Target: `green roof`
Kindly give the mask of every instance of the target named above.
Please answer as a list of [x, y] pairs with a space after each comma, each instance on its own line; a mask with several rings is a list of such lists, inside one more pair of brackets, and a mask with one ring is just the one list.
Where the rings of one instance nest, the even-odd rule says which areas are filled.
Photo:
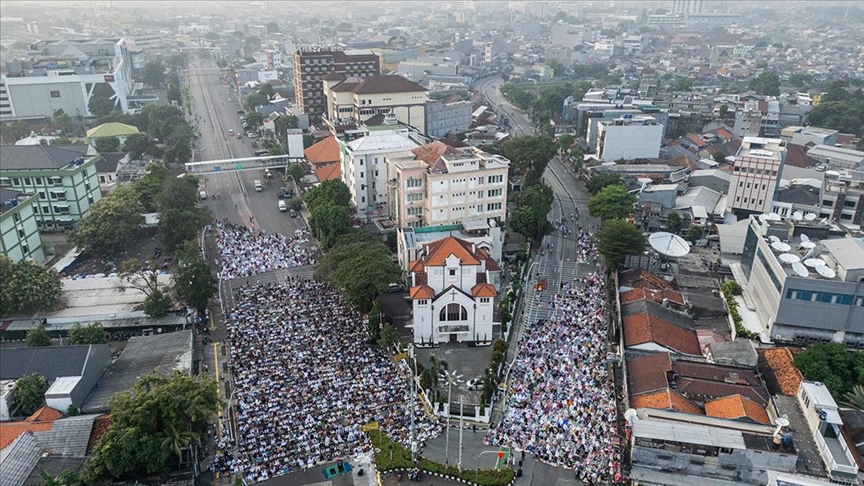
[[139, 133], [139, 129], [135, 126], [114, 122], [106, 123], [93, 128], [87, 131], [87, 137], [91, 138], [116, 137]]

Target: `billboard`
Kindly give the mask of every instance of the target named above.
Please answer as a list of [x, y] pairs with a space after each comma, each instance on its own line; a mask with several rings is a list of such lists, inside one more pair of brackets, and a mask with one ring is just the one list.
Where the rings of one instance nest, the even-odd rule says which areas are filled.
[[304, 158], [303, 131], [300, 129], [287, 129], [287, 140], [288, 154], [289, 158]]

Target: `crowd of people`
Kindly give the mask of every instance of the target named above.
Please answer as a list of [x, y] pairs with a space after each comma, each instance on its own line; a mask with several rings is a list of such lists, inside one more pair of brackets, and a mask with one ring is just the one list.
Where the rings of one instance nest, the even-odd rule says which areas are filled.
[[576, 263], [588, 264], [591, 263], [596, 264], [598, 261], [598, 256], [595, 245], [594, 236], [588, 229], [579, 228], [577, 238]]
[[620, 456], [613, 446], [617, 417], [614, 384], [607, 374], [605, 293], [602, 273], [595, 273], [570, 283], [563, 283], [552, 302], [556, 311], [550, 320], [526, 323], [516, 360], [511, 372], [510, 385], [504, 416], [500, 424], [492, 428], [486, 438], [487, 443], [508, 446], [533, 453], [536, 459], [552, 465], [575, 469], [578, 478], [588, 484], [620, 479]]
[[[378, 422], [383, 433], [407, 445], [409, 441], [408, 370], [404, 360], [397, 364], [381, 350], [370, 345], [358, 315], [335, 291], [321, 283], [288, 281], [283, 284], [245, 286], [238, 290], [234, 308], [226, 321], [232, 350], [231, 365], [236, 389], [238, 438], [236, 452], [220, 454], [216, 464], [223, 472], [240, 473], [253, 482], [369, 451], [372, 439], [362, 429], [367, 423]], [[439, 434], [441, 426], [426, 416], [417, 400], [413, 411], [415, 418], [415, 438], [421, 443]]]
[[268, 233], [257, 229], [225, 222], [217, 222], [213, 227], [221, 262], [220, 278], [227, 279], [247, 277], [270, 271], [316, 264], [308, 247], [310, 237], [307, 230], [297, 230], [294, 237], [287, 237], [280, 234]]

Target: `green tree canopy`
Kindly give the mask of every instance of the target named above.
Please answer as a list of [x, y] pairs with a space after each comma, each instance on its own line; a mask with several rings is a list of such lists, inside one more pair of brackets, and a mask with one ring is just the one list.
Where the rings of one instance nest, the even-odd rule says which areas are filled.
[[247, 95], [244, 99], [244, 105], [247, 111], [251, 113], [259, 106], [263, 106], [269, 104], [269, 98], [265, 95], [259, 92], [255, 92]]
[[693, 85], [693, 80], [689, 78], [679, 78], [673, 87], [674, 91], [688, 91], [692, 89]]
[[43, 347], [51, 345], [51, 339], [46, 329], [45, 325], [40, 323], [39, 325], [30, 329], [26, 332], [25, 341], [28, 347]]
[[567, 72], [567, 68], [561, 62], [554, 59], [547, 59], [545, 64], [552, 69], [553, 75], [556, 78], [565, 76]]
[[8, 257], [0, 254], [0, 317], [4, 317], [22, 314], [27, 315], [32, 315], [37, 312], [54, 310], [62, 305], [62, 285], [59, 274], [51, 268], [44, 267], [29, 260], [14, 262]]
[[641, 230], [631, 223], [622, 219], [613, 219], [603, 223], [601, 230], [597, 233], [597, 249], [603, 257], [607, 268], [614, 269], [623, 264], [626, 256], [639, 254], [644, 251], [645, 239]]
[[120, 393], [111, 399], [110, 406], [112, 411], [110, 427], [94, 448], [92, 457], [86, 464], [82, 477], [92, 484], [108, 478], [115, 479], [132, 474], [153, 474], [166, 472], [169, 468], [169, 460], [176, 452], [173, 445], [166, 447], [166, 441], [176, 443], [179, 435], [179, 446], [186, 442], [185, 438], [204, 438], [207, 426], [215, 413], [219, 398], [216, 383], [209, 378], [193, 377], [177, 372], [169, 376], [152, 374], [141, 377], [130, 390]]
[[535, 100], [535, 97], [525, 89], [512, 83], [506, 83], [500, 87], [501, 94], [512, 104], [517, 107], [527, 111]]
[[591, 176], [586, 186], [590, 194], [594, 195], [604, 188], [611, 185], [621, 185], [622, 183], [620, 175], [615, 173], [595, 172]]
[[157, 288], [149, 295], [145, 299], [142, 304], [142, 309], [147, 316], [156, 318], [164, 316], [173, 308], [173, 302], [169, 294], [161, 289]]
[[557, 137], [558, 147], [562, 152], [566, 152], [575, 142], [575, 138], [570, 134], [562, 134]]
[[197, 205], [198, 189], [198, 177], [187, 175], [181, 178], [169, 178], [163, 182], [162, 189], [157, 197], [156, 203], [159, 213], [159, 220], [158, 231], [160, 239], [166, 251], [173, 253], [182, 248], [185, 242], [196, 239], [200, 229], [210, 221], [211, 217], [208, 209]]
[[812, 125], [836, 130], [846, 133], [850, 133], [860, 136], [864, 135], [864, 95], [860, 89], [851, 95], [845, 88], [845, 83], [841, 81], [835, 81], [828, 87], [827, 91], [818, 104], [814, 105], [810, 111], [808, 120]]
[[283, 145], [277, 140], [265, 138], [259, 142], [262, 148], [268, 151], [270, 155], [285, 155], [285, 149]]
[[183, 99], [182, 92], [178, 85], [174, 83], [170, 83], [166, 92], [166, 98], [170, 101], [176, 102], [177, 106], [183, 106]]
[[166, 82], [165, 65], [159, 60], [150, 60], [140, 69], [139, 76], [142, 82], [146, 85], [153, 88], [160, 88], [165, 86]]
[[38, 373], [33, 373], [20, 377], [15, 383], [15, 404], [20, 415], [29, 416], [43, 406], [44, 402], [44, 395], [50, 386], [45, 376]]
[[69, 345], [83, 345], [102, 344], [107, 342], [106, 332], [100, 322], [96, 322], [83, 326], [79, 323], [76, 323], [69, 331], [68, 333]]
[[129, 248], [138, 232], [142, 217], [143, 207], [139, 201], [138, 194], [131, 185], [121, 185], [108, 195], [92, 206], [88, 215], [80, 221], [78, 230], [74, 232], [71, 239], [80, 249], [100, 255], [113, 256]]
[[74, 122], [69, 114], [65, 113], [62, 109], [58, 109], [54, 114], [52, 122], [56, 129], [61, 130], [64, 136], [75, 136], [78, 131], [78, 125]]
[[539, 183], [548, 163], [555, 155], [557, 148], [555, 142], [548, 136], [525, 136], [514, 138], [505, 142], [502, 147], [502, 153], [510, 160], [512, 171], [524, 174], [524, 184], [528, 187]]
[[377, 296], [387, 291], [390, 283], [398, 282], [401, 275], [400, 269], [391, 259], [391, 254], [384, 244], [373, 240], [368, 234], [361, 230], [341, 236], [335, 244], [322, 258], [315, 270], [315, 279], [329, 283], [338, 290], [357, 308], [362, 312], [368, 312]]
[[590, 198], [588, 204], [589, 211], [592, 216], [600, 218], [605, 221], [615, 219], [625, 219], [633, 210], [633, 206], [636, 201], [636, 197], [628, 192], [622, 185], [609, 185], [604, 187], [595, 195]]
[[291, 163], [286, 170], [287, 175], [292, 178], [299, 183], [299, 182], [305, 175], [305, 171], [300, 163]]
[[263, 123], [265, 118], [264, 115], [256, 111], [253, 111], [246, 114], [246, 123], [252, 128], [256, 128], [260, 127]]
[[33, 129], [27, 122], [20, 120], [12, 122], [6, 123], [2, 125], [2, 130], [0, 130], [0, 140], [3, 144], [10, 145], [30, 135]]
[[122, 150], [130, 153], [130, 157], [134, 160], [139, 159], [145, 154], [153, 154], [155, 146], [155, 142], [151, 139], [149, 135], [145, 133], [135, 133], [127, 136], [124, 142]]
[[346, 207], [350, 206], [351, 196], [350, 191], [345, 183], [337, 179], [325, 181], [310, 189], [304, 196], [304, 200], [310, 212], [318, 205], [328, 201], [337, 206]]
[[828, 343], [826, 344], [812, 344], [794, 358], [794, 363], [807, 380], [822, 382], [828, 388], [832, 395], [838, 399], [853, 391], [856, 384], [864, 386], [864, 353], [847, 351], [842, 343]]
[[682, 223], [682, 219], [679, 213], [675, 211], [670, 211], [667, 216], [666, 225], [670, 232], [677, 233], [681, 227]]
[[144, 293], [146, 297], [142, 305], [142, 309], [149, 317], [160, 317], [168, 313], [173, 306], [173, 302], [166, 287], [159, 282], [156, 264], [146, 265], [136, 258], [132, 257], [124, 261], [121, 266], [122, 270], [120, 277], [123, 283], [123, 288], [132, 288]]
[[199, 252], [196, 244], [188, 240], [177, 258], [177, 269], [172, 276], [175, 290], [179, 297], [185, 301], [189, 306], [199, 311], [199, 315], [203, 315], [207, 303], [217, 292], [217, 281], [208, 265]]
[[93, 95], [88, 103], [88, 107], [91, 113], [97, 117], [102, 117], [107, 115], [115, 110], [115, 99], [112, 98], [115, 96], [113, 89], [106, 83], [98, 83], [93, 90]]
[[101, 153], [106, 152], [117, 152], [120, 146], [120, 141], [118, 137], [100, 137], [95, 140], [94, 146], [97, 152]]
[[292, 115], [283, 115], [276, 119], [274, 123], [277, 137], [285, 137], [286, 131], [289, 129], [293, 129], [298, 128], [298, 121], [296, 116]]
[[761, 95], [776, 96], [780, 96], [780, 80], [778, 74], [774, 71], [765, 70], [755, 78], [751, 79], [748, 84], [748, 88]]
[[538, 241], [552, 229], [547, 217], [550, 211], [554, 198], [554, 194], [551, 188], [542, 184], [529, 187], [521, 192], [517, 193], [515, 198], [517, 206], [511, 217], [510, 224], [513, 229], [529, 240]]
[[310, 219], [309, 223], [312, 233], [325, 250], [330, 248], [336, 241], [339, 236], [349, 231], [349, 207], [345, 206], [338, 206], [328, 200], [313, 206], [310, 212]]
[[145, 176], [136, 182], [134, 186], [137, 193], [144, 212], [154, 212], [157, 210], [156, 203], [157, 198], [161, 191], [163, 183], [169, 178], [170, 172], [162, 163], [154, 162], [147, 165]]

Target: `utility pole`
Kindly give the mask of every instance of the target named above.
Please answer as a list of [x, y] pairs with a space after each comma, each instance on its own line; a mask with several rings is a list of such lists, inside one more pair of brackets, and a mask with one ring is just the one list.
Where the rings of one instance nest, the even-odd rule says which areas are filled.
[[464, 416], [463, 411], [464, 399], [464, 395], [460, 395], [460, 419], [459, 442], [458, 467], [458, 469], [461, 473], [462, 469], [462, 463], [463, 441], [463, 418]]

